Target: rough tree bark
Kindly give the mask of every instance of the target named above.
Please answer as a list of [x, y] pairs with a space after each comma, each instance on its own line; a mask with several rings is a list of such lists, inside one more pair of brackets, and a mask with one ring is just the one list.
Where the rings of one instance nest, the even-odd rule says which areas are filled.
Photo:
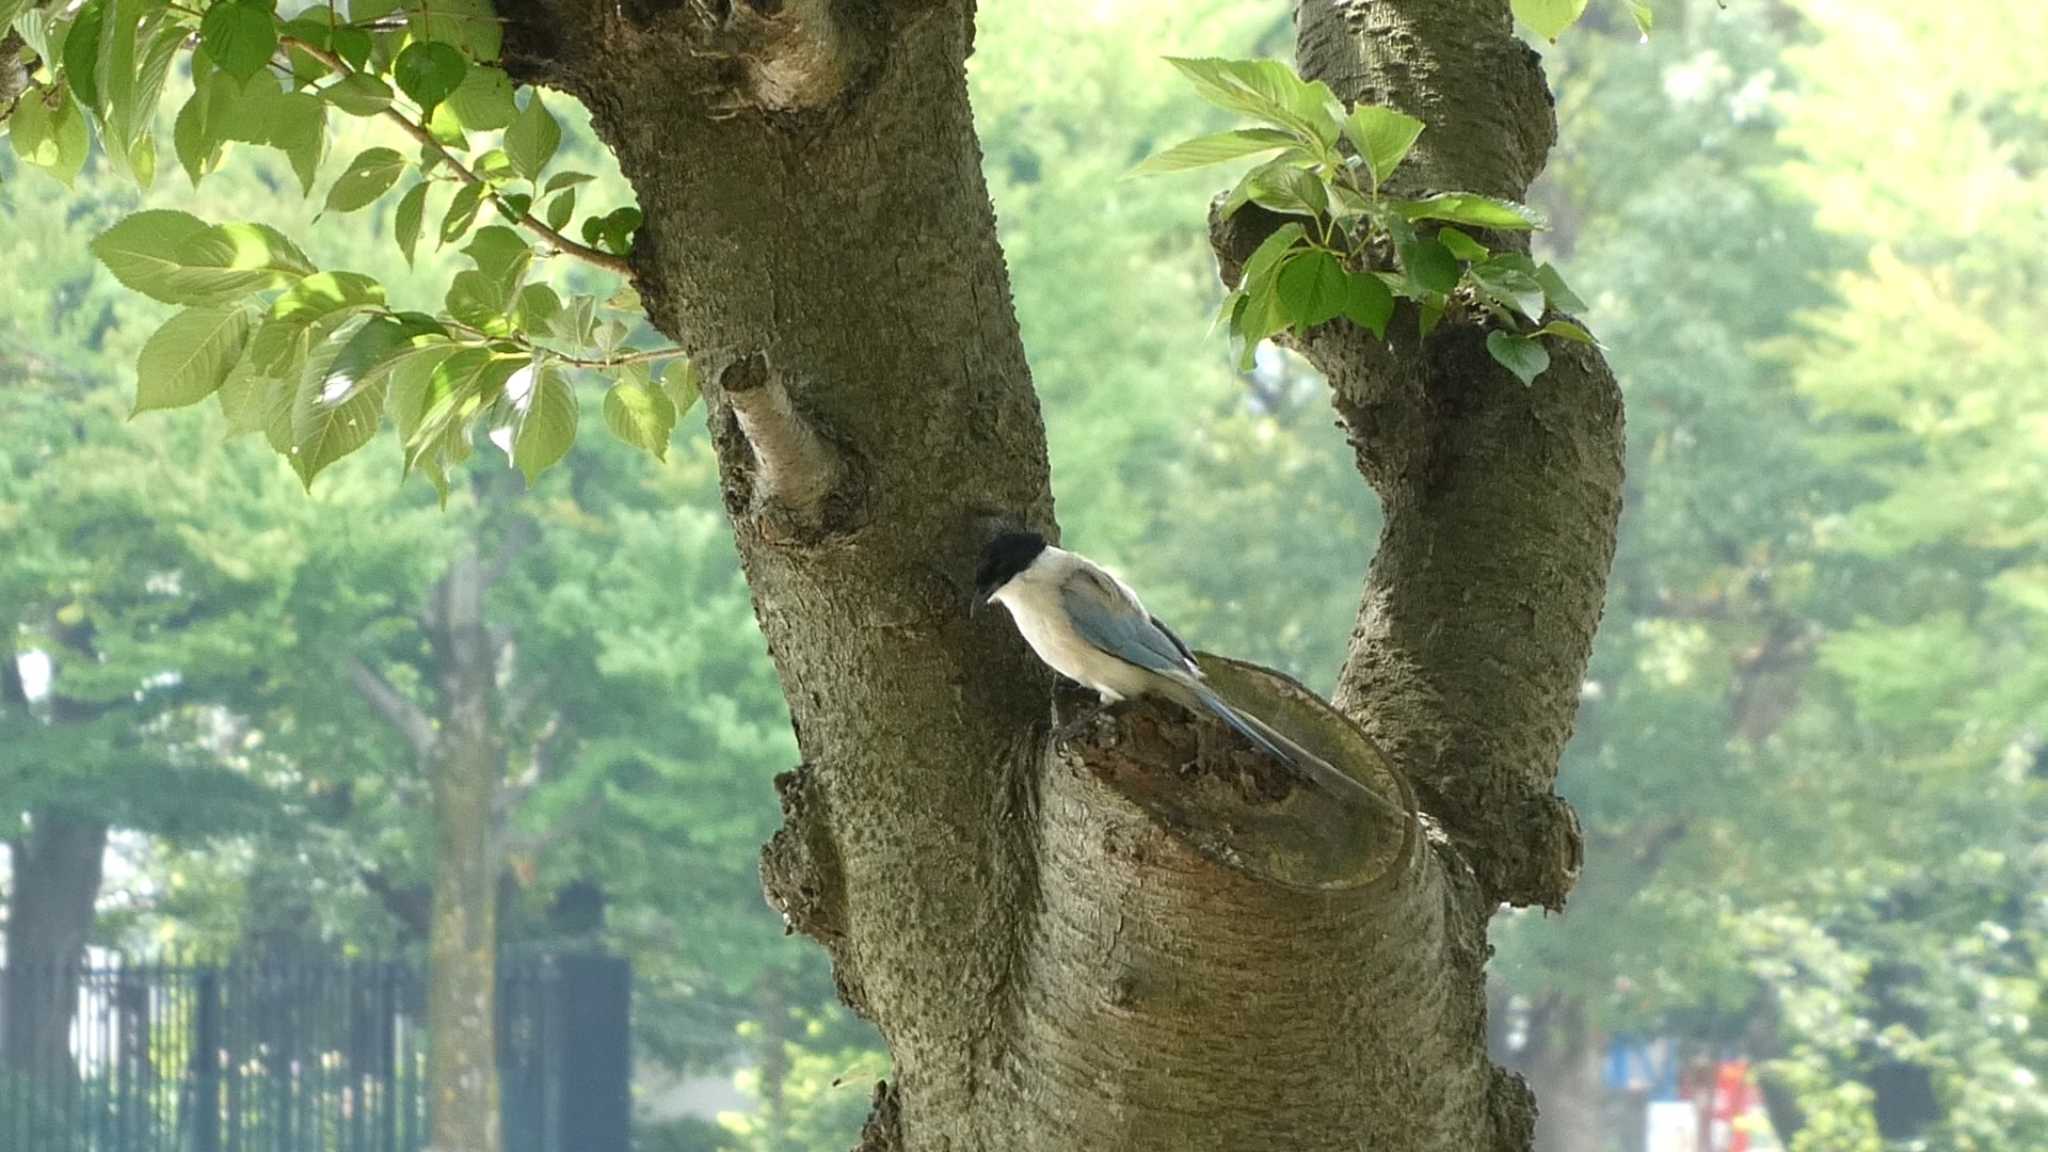
[[[632, 264], [653, 321], [701, 364], [726, 503], [765, 638], [784, 685], [804, 762], [778, 782], [787, 821], [762, 857], [769, 899], [831, 954], [842, 996], [887, 1038], [898, 1079], [878, 1088], [864, 1149], [1520, 1149], [1531, 1139], [1528, 1092], [1484, 1055], [1485, 922], [1501, 901], [1559, 905], [1578, 868], [1577, 825], [1551, 789], [1599, 611], [1619, 507], [1622, 423], [1618, 390], [1596, 355], [1568, 349], [1534, 389], [1493, 367], [1477, 327], [1447, 322], [1428, 341], [1325, 330], [1307, 344], [1389, 516], [1335, 705], [1259, 671], [1211, 658], [1220, 683], [1365, 780], [1401, 815], [1349, 811], [1262, 768], [1235, 743], [1165, 707], [1125, 706], [1066, 744], [1053, 742], [1054, 686], [1001, 617], [966, 614], [976, 553], [999, 525], [1055, 530], [1041, 421], [1018, 335], [965, 92], [973, 13], [965, 0], [501, 0], [511, 68], [583, 99], [645, 210]], [[1521, 197], [1555, 131], [1536, 57], [1513, 38], [1506, 0], [1304, 0], [1298, 14], [1300, 62], [1346, 95], [1401, 106], [1428, 121], [1416, 182]], [[1226, 265], [1258, 238], [1251, 219], [1217, 237]]]
[[3, 1052], [9, 1069], [30, 1077], [59, 1079], [74, 1074], [70, 1056], [70, 1027], [77, 1007], [78, 983], [75, 966], [80, 962], [94, 922], [109, 826], [105, 821], [53, 808], [33, 811], [27, 833], [8, 841], [11, 881], [6, 937], [6, 982], [0, 1017], [5, 1022]]

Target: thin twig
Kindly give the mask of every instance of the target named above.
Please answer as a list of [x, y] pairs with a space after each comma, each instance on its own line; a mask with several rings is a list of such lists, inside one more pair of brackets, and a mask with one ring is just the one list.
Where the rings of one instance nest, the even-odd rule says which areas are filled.
[[[626, 259], [571, 240], [527, 211], [516, 211], [493, 189], [490, 194], [491, 202], [503, 216], [544, 237], [560, 251], [630, 280], [634, 277], [631, 265]], [[424, 127], [394, 108], [387, 106], [382, 114], [434, 154], [468, 183], [489, 186]], [[338, 56], [298, 38], [280, 37], [279, 45], [300, 51], [317, 60], [345, 78], [356, 71]]]

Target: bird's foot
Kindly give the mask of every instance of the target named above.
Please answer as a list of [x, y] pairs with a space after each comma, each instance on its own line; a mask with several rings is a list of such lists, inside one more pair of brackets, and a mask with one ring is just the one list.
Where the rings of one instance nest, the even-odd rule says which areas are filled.
[[1078, 715], [1056, 728], [1051, 734], [1053, 743], [1057, 744], [1069, 741], [1079, 736], [1095, 722], [1106, 711], [1107, 703], [1101, 703], [1083, 709]]

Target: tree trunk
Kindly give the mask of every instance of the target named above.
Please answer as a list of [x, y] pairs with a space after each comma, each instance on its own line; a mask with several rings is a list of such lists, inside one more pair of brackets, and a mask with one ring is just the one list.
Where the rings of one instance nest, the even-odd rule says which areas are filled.
[[53, 809], [31, 813], [28, 834], [9, 841], [12, 893], [7, 919], [4, 1005], [0, 1004], [7, 1067], [20, 1075], [57, 1082], [73, 1074], [68, 1038], [78, 999], [77, 967], [93, 926], [109, 829], [106, 823]]
[[496, 960], [497, 868], [492, 849], [494, 803], [502, 776], [502, 748], [493, 707], [496, 682], [494, 648], [481, 616], [485, 580], [474, 546], [462, 548], [437, 587], [427, 624], [440, 678], [440, 717], [432, 767], [435, 837], [433, 910], [429, 944], [430, 1095], [434, 1106], [431, 1136], [433, 1152], [498, 1152], [501, 1122], [496, 1055]]
[[1519, 1066], [1543, 1107], [1535, 1133], [1535, 1152], [1601, 1152], [1605, 1149], [1600, 1045], [1597, 1033], [1592, 1029], [1583, 1000], [1575, 996], [1553, 995], [1532, 1016], [1529, 1040]]
[[[460, 547], [432, 591], [421, 622], [431, 651], [436, 705], [432, 716], [367, 665], [356, 662], [350, 668], [357, 691], [408, 743], [431, 784], [434, 838], [431, 902], [425, 912], [429, 958], [428, 1025], [432, 1152], [498, 1152], [502, 1142], [496, 1032], [497, 920], [501, 885], [497, 833], [498, 804], [506, 752], [499, 724], [499, 645], [483, 619], [483, 599], [491, 581], [473, 539]], [[416, 899], [376, 877], [371, 882], [399, 918], [410, 924], [418, 920]]]
[[[900, 1079], [879, 1089], [862, 1147], [874, 1150], [1523, 1149], [1534, 1121], [1526, 1089], [1485, 1058], [1483, 976], [1485, 921], [1501, 900], [1559, 905], [1578, 867], [1577, 825], [1550, 790], [1597, 620], [1620, 502], [1619, 392], [1595, 354], [1566, 351], [1536, 388], [1523, 388], [1488, 360], [1481, 330], [1450, 324], [1386, 348], [1347, 328], [1309, 343], [1389, 516], [1334, 712], [1289, 681], [1205, 657], [1219, 684], [1373, 786], [1398, 816], [1344, 810], [1167, 706], [1127, 705], [1074, 741], [1054, 743], [1054, 685], [1000, 614], [967, 615], [975, 557], [1001, 525], [1055, 531], [1042, 424], [1023, 356], [965, 92], [972, 11], [946, 2], [505, 0], [509, 66], [584, 99], [646, 212], [632, 260], [651, 318], [701, 365], [727, 506], [764, 635], [786, 691], [804, 763], [779, 781], [786, 823], [762, 856], [769, 898], [831, 953], [842, 996], [885, 1035]], [[1536, 57], [1513, 38], [1505, 0], [1304, 2], [1299, 58], [1344, 94], [1402, 106], [1430, 123], [1416, 172], [1426, 184], [1520, 197], [1541, 164], [1553, 127]], [[1256, 236], [1220, 235], [1227, 260]]]

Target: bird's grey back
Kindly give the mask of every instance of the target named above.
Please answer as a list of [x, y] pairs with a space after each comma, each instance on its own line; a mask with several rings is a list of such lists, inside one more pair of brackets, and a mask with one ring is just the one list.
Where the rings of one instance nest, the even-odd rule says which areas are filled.
[[1079, 635], [1091, 645], [1139, 667], [1155, 672], [1199, 675], [1199, 670], [1186, 646], [1114, 580], [1086, 563], [1075, 565], [1060, 581], [1061, 604]]

